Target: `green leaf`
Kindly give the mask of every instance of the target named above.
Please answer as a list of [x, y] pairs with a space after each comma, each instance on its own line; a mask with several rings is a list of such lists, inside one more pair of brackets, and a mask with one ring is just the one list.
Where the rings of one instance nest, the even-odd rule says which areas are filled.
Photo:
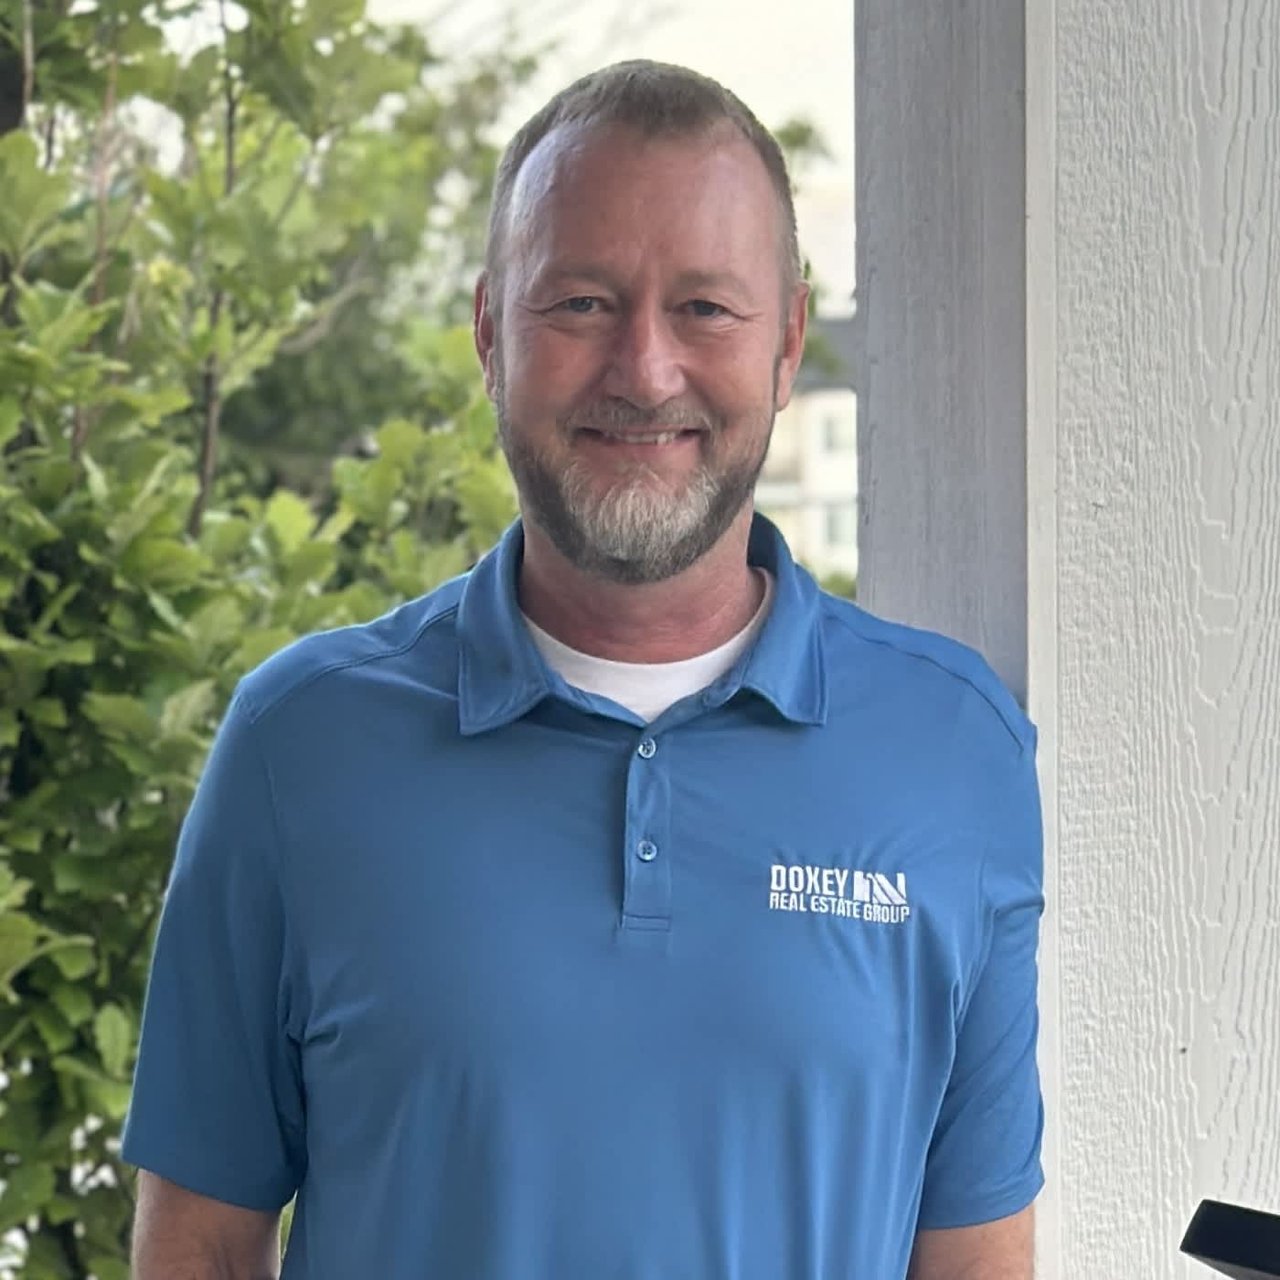
[[18, 878], [7, 865], [0, 863], [0, 916], [22, 906], [32, 884], [29, 880]]
[[49, 994], [49, 998], [69, 1025], [76, 1027], [87, 1021], [94, 1013], [94, 1001], [84, 987], [65, 982], [56, 982]]
[[52, 1066], [58, 1073], [82, 1081], [95, 1104], [108, 1119], [121, 1120], [128, 1109], [130, 1089], [128, 1084], [110, 1077], [76, 1058], [64, 1055], [52, 1059]]
[[54, 1195], [56, 1184], [54, 1169], [46, 1164], [24, 1164], [4, 1167], [5, 1189], [0, 1198], [0, 1232], [20, 1226], [30, 1217], [38, 1213], [45, 1203]]
[[356, 522], [356, 514], [347, 503], [340, 503], [337, 509], [325, 521], [315, 536], [318, 541], [337, 543]]
[[337, 567], [338, 549], [332, 542], [312, 541], [301, 545], [290, 555], [281, 572], [281, 583], [288, 587], [296, 587], [305, 584], [321, 587], [329, 581]]
[[22, 420], [22, 413], [21, 406], [18, 400], [9, 396], [0, 396], [0, 449], [4, 448], [19, 432]]
[[297, 639], [297, 634], [287, 628], [275, 627], [251, 633], [237, 651], [233, 662], [237, 668], [247, 671], [257, 666], [273, 654]]
[[87, 1266], [97, 1280], [130, 1280], [130, 1274], [128, 1266], [122, 1259], [110, 1257], [102, 1254], [95, 1254], [90, 1256], [87, 1262]]
[[75, 1045], [76, 1037], [74, 1030], [56, 1007], [47, 1002], [37, 1002], [30, 1008], [30, 1016], [51, 1055], [61, 1053]]
[[49, 633], [69, 604], [82, 590], [81, 584], [73, 582], [65, 585], [43, 609], [40, 616], [31, 629], [31, 638], [40, 639]]
[[97, 963], [93, 946], [88, 944], [73, 943], [49, 953], [49, 959], [57, 968], [63, 977], [71, 981], [83, 979], [95, 971]]
[[105, 506], [109, 498], [110, 488], [105, 472], [86, 451], [81, 456], [81, 460], [86, 472], [87, 487], [93, 500], [100, 506]]
[[215, 597], [196, 611], [187, 621], [187, 629], [201, 662], [208, 663], [215, 652], [239, 638], [243, 630], [245, 620], [244, 611], [237, 599], [232, 594], [222, 594]]
[[170, 590], [194, 585], [200, 581], [205, 567], [204, 557], [197, 548], [168, 536], [143, 536], [135, 539], [126, 550], [120, 560], [120, 572], [135, 582], [155, 590]]
[[36, 700], [27, 710], [32, 722], [45, 728], [65, 729], [69, 723], [65, 705], [59, 698], [45, 697]]
[[5, 840], [11, 850], [38, 855], [42, 852], [44, 840], [44, 829], [39, 827], [11, 828], [5, 831]]
[[183, 634], [186, 628], [184, 621], [181, 616], [167, 599], [155, 590], [149, 589], [145, 592], [148, 602], [156, 614], [172, 631]]
[[30, 134], [19, 128], [0, 137], [0, 190], [5, 193], [0, 205], [0, 250], [19, 266], [49, 232], [68, 199], [70, 184], [66, 175], [45, 173], [40, 166], [37, 144]]
[[496, 541], [516, 512], [515, 494], [509, 471], [498, 457], [476, 460], [467, 473], [459, 477], [456, 486], [457, 497], [465, 520], [473, 533], [473, 546], [482, 549]]
[[145, 705], [139, 698], [130, 695], [106, 693], [91, 691], [83, 699], [82, 708], [87, 716], [108, 736], [129, 740], [149, 742], [154, 740], [157, 725]]
[[77, 1219], [80, 1207], [77, 1202], [78, 1198], [55, 1195], [46, 1204], [44, 1210], [44, 1216], [50, 1224], [56, 1226], [68, 1222], [72, 1222]]
[[49, 665], [90, 665], [95, 661], [96, 651], [93, 641], [87, 637], [81, 637], [56, 646], [50, 646], [50, 655], [53, 660]]
[[379, 455], [397, 466], [407, 466], [422, 449], [426, 440], [426, 434], [418, 424], [402, 419], [395, 419], [380, 427], [376, 437]]
[[69, 1262], [59, 1240], [50, 1233], [41, 1232], [27, 1240], [28, 1250], [22, 1270], [22, 1280], [82, 1280], [84, 1273], [77, 1264]]
[[85, 895], [96, 899], [110, 894], [118, 879], [118, 875], [110, 860], [99, 856], [90, 856], [68, 853], [59, 853], [52, 860], [54, 889], [61, 895]]
[[214, 679], [208, 678], [193, 683], [171, 695], [165, 700], [160, 717], [160, 730], [163, 738], [172, 738], [202, 728], [212, 712], [216, 695], [216, 685]]
[[106, 1004], [98, 1012], [94, 1020], [94, 1036], [103, 1065], [108, 1075], [118, 1079], [125, 1076], [132, 1050], [133, 1030], [131, 1020], [121, 1007], [115, 1004]]
[[264, 518], [278, 548], [286, 557], [296, 550], [311, 534], [315, 526], [315, 518], [309, 504], [296, 494], [286, 489], [279, 489], [268, 501], [264, 514]]
[[15, 975], [28, 965], [33, 958], [39, 954], [42, 931], [30, 917], [20, 912], [11, 911], [0, 916], [0, 995], [13, 999], [9, 984]]
[[213, 562], [226, 562], [235, 560], [245, 549], [254, 535], [255, 526], [249, 519], [216, 510], [207, 516], [201, 535], [201, 544]]
[[17, 309], [19, 317], [28, 329], [29, 341], [41, 351], [43, 357], [54, 362], [62, 360], [74, 349], [82, 346], [104, 326], [117, 308], [114, 302], [97, 305], [88, 304], [75, 292], [56, 288], [44, 281], [33, 284], [18, 282]]
[[216, 77], [222, 53], [219, 45], [209, 45], [192, 55], [178, 73], [168, 104], [185, 122], [194, 122], [204, 111], [212, 99], [216, 85]]

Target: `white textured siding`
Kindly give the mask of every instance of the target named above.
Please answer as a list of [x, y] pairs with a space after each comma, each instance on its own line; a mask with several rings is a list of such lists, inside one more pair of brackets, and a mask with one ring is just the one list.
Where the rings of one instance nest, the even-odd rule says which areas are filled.
[[[1042, 1057], [1050, 1121], [1038, 1280], [1192, 1280], [1209, 1274], [1177, 1253], [1181, 1232], [1200, 1197], [1222, 1197], [1280, 1212], [1280, 5], [1271, 0], [998, 0], [958, 4], [858, 0], [859, 301], [864, 324], [862, 588], [875, 606], [976, 641], [1016, 686], [1024, 669], [1041, 737], [1049, 852]], [[1008, 481], [999, 368], [1016, 368], [1026, 354], [1026, 488]], [[1012, 570], [989, 536], [1017, 516], [1026, 577], [1021, 614], [1007, 606]], [[1010, 155], [998, 108], [1025, 87], [1026, 150]], [[1010, 298], [998, 299], [1001, 284], [1026, 303], [1023, 349], [1004, 353]], [[1009, 183], [1026, 171], [1025, 246], [1004, 205]], [[1027, 65], [1012, 68], [1003, 25], [1025, 17]], [[1014, 238], [1026, 268], [1007, 269], [1007, 238]], [[978, 334], [957, 332], [955, 313], [971, 314]], [[921, 568], [936, 590], [901, 585]], [[995, 392], [992, 422], [974, 416]]]
[[1058, 917], [1062, 1277], [1207, 1275], [1169, 1255], [1196, 1201], [1209, 1195], [1280, 1209], [1280, 6], [1272, 0], [1057, 0], [1055, 138], [1028, 140], [1055, 153], [1056, 278], [1044, 278], [1033, 257], [1028, 282], [1054, 297], [1056, 350], [1032, 354], [1055, 363], [1056, 423], [1040, 422], [1036, 449], [1056, 449]]

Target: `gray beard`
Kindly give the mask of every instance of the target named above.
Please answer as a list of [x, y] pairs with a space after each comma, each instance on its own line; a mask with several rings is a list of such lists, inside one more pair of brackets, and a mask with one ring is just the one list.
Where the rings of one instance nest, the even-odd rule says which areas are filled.
[[[681, 494], [670, 494], [643, 472], [629, 474], [601, 496], [594, 494], [589, 471], [576, 461], [559, 470], [552, 469], [537, 452], [525, 446], [506, 415], [503, 388], [499, 385], [496, 396], [501, 443], [527, 515], [568, 561], [583, 572], [622, 585], [636, 585], [663, 581], [684, 572], [712, 549], [752, 497], [767, 450], [767, 438], [759, 456], [716, 473], [702, 464]], [[641, 411], [626, 410], [624, 416], [643, 418]], [[635, 427], [649, 424], [634, 420]]]

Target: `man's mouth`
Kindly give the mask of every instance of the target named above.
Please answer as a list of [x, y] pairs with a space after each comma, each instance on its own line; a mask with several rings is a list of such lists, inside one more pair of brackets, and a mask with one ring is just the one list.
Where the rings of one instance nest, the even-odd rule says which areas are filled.
[[617, 432], [587, 428], [583, 428], [583, 434], [611, 443], [632, 445], [666, 445], [685, 438], [692, 438], [702, 433], [696, 430], [671, 430], [652, 432], [621, 431]]

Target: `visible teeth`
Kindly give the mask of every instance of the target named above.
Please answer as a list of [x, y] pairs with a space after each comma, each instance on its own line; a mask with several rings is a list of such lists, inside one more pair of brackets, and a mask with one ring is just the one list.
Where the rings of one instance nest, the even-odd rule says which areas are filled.
[[641, 434], [637, 433], [618, 434], [605, 432], [606, 438], [629, 443], [650, 444], [665, 444], [670, 443], [677, 439], [682, 432], [676, 431]]

